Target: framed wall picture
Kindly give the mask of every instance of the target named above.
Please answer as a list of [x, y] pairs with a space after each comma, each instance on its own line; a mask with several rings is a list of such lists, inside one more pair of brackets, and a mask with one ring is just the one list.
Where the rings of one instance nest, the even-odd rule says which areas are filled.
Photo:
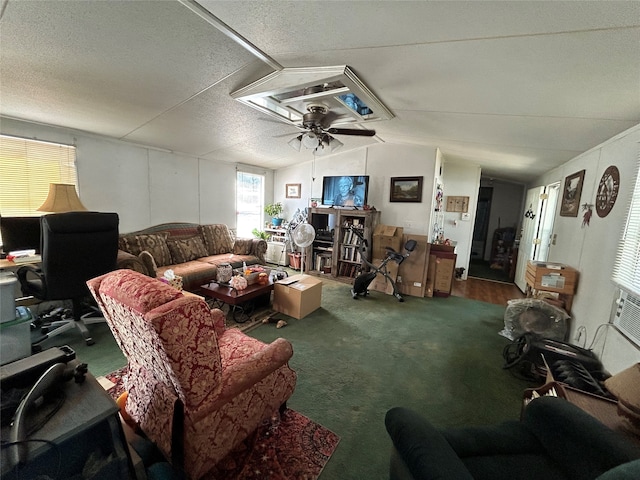
[[560, 212], [560, 216], [564, 216], [577, 217], [579, 209], [581, 193], [585, 174], [585, 169], [566, 177], [564, 187]]
[[301, 198], [301, 184], [286, 184], [286, 198]]
[[620, 181], [620, 176], [618, 168], [612, 165], [605, 170], [602, 176], [597, 190], [595, 207], [599, 217], [606, 217], [613, 207], [617, 199]]
[[423, 176], [417, 177], [391, 177], [390, 196], [390, 202], [413, 202], [420, 203], [422, 200]]

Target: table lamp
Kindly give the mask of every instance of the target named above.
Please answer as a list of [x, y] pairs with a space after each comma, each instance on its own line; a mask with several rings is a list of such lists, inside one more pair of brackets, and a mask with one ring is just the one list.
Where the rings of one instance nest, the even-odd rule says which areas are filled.
[[76, 192], [75, 185], [71, 184], [65, 184], [51, 183], [50, 186], [48, 195], [45, 201], [37, 210], [47, 212], [57, 213], [75, 211], [85, 211], [87, 210], [81, 202]]

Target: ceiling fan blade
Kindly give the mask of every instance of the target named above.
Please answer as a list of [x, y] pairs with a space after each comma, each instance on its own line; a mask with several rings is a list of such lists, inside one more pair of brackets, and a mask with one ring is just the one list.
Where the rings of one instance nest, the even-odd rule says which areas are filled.
[[348, 129], [342, 128], [330, 128], [325, 130], [328, 134], [343, 135], [368, 136], [373, 136], [376, 134], [375, 130]]

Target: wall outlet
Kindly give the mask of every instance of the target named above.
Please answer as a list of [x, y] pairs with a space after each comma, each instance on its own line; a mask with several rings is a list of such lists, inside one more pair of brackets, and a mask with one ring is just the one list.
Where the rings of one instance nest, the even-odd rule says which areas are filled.
[[465, 213], [461, 213], [461, 220], [466, 221], [470, 221], [471, 217], [471, 214], [467, 212]]

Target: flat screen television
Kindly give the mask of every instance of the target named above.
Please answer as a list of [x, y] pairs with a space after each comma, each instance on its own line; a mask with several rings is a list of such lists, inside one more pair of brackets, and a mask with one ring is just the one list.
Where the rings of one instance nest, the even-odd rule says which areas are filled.
[[367, 204], [369, 181], [369, 176], [325, 176], [323, 179], [322, 204], [330, 206], [348, 206], [361, 207]]
[[2, 250], [6, 253], [18, 250], [35, 249], [37, 253], [41, 253], [40, 238], [41, 234], [40, 217], [0, 217], [0, 233], [2, 246]]

